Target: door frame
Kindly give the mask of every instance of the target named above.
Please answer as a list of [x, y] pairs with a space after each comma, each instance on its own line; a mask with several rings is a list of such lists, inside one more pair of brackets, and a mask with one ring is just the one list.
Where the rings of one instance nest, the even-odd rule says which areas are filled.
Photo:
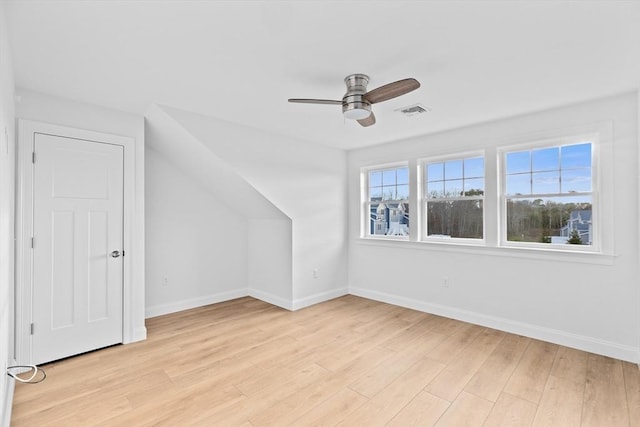
[[134, 296], [132, 270], [133, 236], [135, 193], [135, 138], [116, 135], [27, 120], [18, 120], [18, 128], [16, 224], [16, 244], [15, 341], [16, 361], [21, 364], [30, 364], [32, 360], [32, 340], [31, 329], [32, 317], [33, 261], [31, 242], [33, 234], [33, 200], [34, 194], [33, 181], [34, 169], [33, 156], [36, 134], [46, 134], [123, 146], [124, 152], [123, 249], [126, 255], [123, 259], [122, 322], [123, 328], [122, 335], [124, 344], [136, 340], [133, 335], [134, 327], [133, 306]]

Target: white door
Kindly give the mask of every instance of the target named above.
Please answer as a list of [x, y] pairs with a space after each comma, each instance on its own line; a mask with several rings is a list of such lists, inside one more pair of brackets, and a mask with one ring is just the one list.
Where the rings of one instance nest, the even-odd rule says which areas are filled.
[[33, 228], [32, 355], [33, 364], [43, 363], [122, 342], [123, 236], [123, 146], [37, 133], [34, 136], [34, 193]]

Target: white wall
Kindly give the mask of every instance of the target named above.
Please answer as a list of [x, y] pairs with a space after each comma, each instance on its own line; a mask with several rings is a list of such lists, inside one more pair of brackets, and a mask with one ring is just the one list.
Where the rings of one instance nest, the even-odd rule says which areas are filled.
[[259, 299], [284, 308], [292, 309], [293, 274], [292, 220], [287, 219], [249, 219], [248, 240], [248, 261], [247, 265], [248, 285], [248, 294]]
[[14, 92], [14, 84], [11, 63], [11, 58], [8, 43], [3, 5], [0, 4], [0, 425], [4, 425], [10, 415], [10, 394], [8, 378], [6, 374], [6, 367], [14, 361], [13, 331], [14, 327], [14, 207], [15, 199], [15, 131]]
[[17, 88], [16, 114], [18, 118], [106, 133], [130, 137], [135, 139], [135, 169], [133, 227], [132, 245], [133, 249], [130, 260], [130, 279], [132, 286], [129, 304], [131, 308], [131, 322], [131, 330], [125, 330], [125, 338], [128, 342], [146, 339], [144, 304], [145, 262], [144, 249], [144, 120], [142, 116], [127, 113], [25, 90]]
[[[162, 108], [227, 164], [292, 220], [292, 278], [293, 282], [291, 307], [295, 309], [346, 294], [346, 153], [342, 150], [321, 146], [270, 134], [212, 118], [170, 108]], [[317, 270], [316, 278], [312, 273]]]
[[[177, 221], [171, 209], [151, 207], [147, 217], [155, 219], [147, 233], [149, 243], [154, 236], [165, 232], [156, 224], [162, 222], [202, 232], [211, 243], [203, 242], [194, 235], [193, 240], [153, 241], [153, 249], [149, 252], [147, 270], [154, 276], [167, 269], [166, 260], [153, 254], [173, 252], [177, 258], [175, 263], [193, 270], [210, 271], [213, 265], [218, 273], [224, 273], [223, 269], [231, 267], [234, 272], [217, 277], [213, 274], [205, 275], [199, 283], [182, 284], [186, 289], [177, 288], [172, 297], [174, 301], [156, 299], [158, 281], [151, 279], [148, 283], [150, 307], [147, 312], [148, 317], [250, 294], [285, 308], [291, 308], [291, 256], [292, 248], [290, 219], [251, 185], [230, 166], [190, 133], [158, 105], [150, 106], [145, 116], [147, 145], [168, 160], [171, 167], [184, 173], [186, 180], [181, 181], [185, 193], [191, 194], [190, 185], [199, 188], [198, 197], [205, 197], [210, 203], [197, 205], [184, 199], [180, 193], [160, 194], [163, 203], [179, 203], [200, 211], [191, 215], [188, 225], [181, 222], [187, 218], [183, 215]], [[169, 184], [162, 170], [155, 168], [147, 177], [149, 188], [161, 188]], [[219, 248], [215, 254], [204, 250], [199, 260], [187, 259], [182, 255], [191, 253], [194, 246], [203, 248], [207, 244]], [[237, 277], [243, 277], [241, 287], [235, 286], [234, 290], [220, 289], [220, 283], [227, 282], [226, 287], [238, 282]], [[242, 244], [243, 254], [231, 249]], [[236, 268], [241, 268], [245, 275], [240, 275]], [[147, 197], [152, 198], [154, 193], [148, 193]]]
[[147, 257], [146, 316], [150, 317], [247, 295], [247, 219], [235, 209], [214, 196], [199, 182], [188, 176], [171, 161], [147, 145], [145, 159], [146, 239]]
[[[637, 93], [609, 98], [394, 143], [352, 151], [349, 155], [349, 286], [352, 293], [490, 326], [628, 360], [640, 361], [638, 249], [638, 177]], [[612, 190], [612, 194], [601, 194], [608, 205], [603, 212], [610, 215], [613, 238], [607, 240], [608, 255], [577, 256], [566, 254], [545, 254], [501, 248], [455, 247], [415, 242], [376, 242], [360, 238], [360, 197], [359, 176], [361, 167], [387, 162], [474, 150], [486, 150], [487, 163], [495, 166], [496, 148], [528, 136], [609, 122], [613, 129], [613, 161], [600, 177]], [[498, 230], [491, 223], [493, 217], [487, 217], [487, 230]], [[442, 286], [444, 276], [450, 281], [448, 289]], [[496, 206], [487, 206], [486, 210], [496, 212]], [[496, 175], [495, 170], [487, 170], [488, 174]]]

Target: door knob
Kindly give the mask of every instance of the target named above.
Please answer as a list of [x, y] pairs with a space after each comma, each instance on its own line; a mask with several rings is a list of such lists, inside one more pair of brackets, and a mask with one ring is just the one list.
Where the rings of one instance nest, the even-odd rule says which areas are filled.
[[120, 256], [120, 252], [116, 250], [116, 251], [111, 252], [111, 257], [116, 258]]

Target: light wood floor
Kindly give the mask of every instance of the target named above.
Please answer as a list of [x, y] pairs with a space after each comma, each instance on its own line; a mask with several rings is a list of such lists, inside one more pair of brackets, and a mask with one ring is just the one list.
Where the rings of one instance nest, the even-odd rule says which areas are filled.
[[347, 296], [292, 313], [251, 298], [245, 298], [147, 320], [148, 341], [114, 347], [46, 365], [47, 380], [39, 385], [16, 384], [12, 426], [71, 425], [139, 426], [148, 425], [185, 426], [284, 426], [288, 425], [397, 426], [596, 426], [601, 427], [640, 426], [640, 374], [637, 365], [453, 320], [351, 296]]

